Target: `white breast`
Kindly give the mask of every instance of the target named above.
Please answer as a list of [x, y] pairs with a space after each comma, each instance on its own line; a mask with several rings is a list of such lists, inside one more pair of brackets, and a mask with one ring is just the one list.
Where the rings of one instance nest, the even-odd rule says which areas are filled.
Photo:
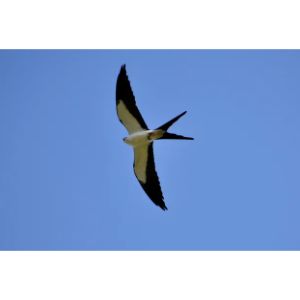
[[148, 144], [150, 141], [148, 138], [148, 136], [151, 131], [152, 130], [144, 130], [146, 131], [142, 131], [136, 132], [130, 135], [124, 139], [124, 142], [134, 147], [139, 146], [144, 144]]

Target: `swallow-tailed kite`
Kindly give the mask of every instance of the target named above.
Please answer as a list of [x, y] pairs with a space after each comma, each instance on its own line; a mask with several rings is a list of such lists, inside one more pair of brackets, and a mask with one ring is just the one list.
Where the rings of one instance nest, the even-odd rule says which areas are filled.
[[161, 189], [159, 179], [156, 172], [155, 167], [153, 151], [153, 141], [160, 139], [171, 139], [194, 140], [190, 137], [186, 137], [167, 132], [168, 128], [187, 112], [186, 111], [177, 116], [161, 126], [153, 130], [149, 130], [143, 118], [136, 105], [134, 94], [133, 94], [128, 77], [126, 73], [126, 68], [123, 64], [117, 79], [116, 90], [116, 101], [117, 113], [120, 121], [126, 128], [129, 135], [123, 139], [124, 142], [132, 146], [134, 150], [134, 162], [133, 166], [135, 175], [146, 193], [153, 202], [163, 210], [167, 210]]

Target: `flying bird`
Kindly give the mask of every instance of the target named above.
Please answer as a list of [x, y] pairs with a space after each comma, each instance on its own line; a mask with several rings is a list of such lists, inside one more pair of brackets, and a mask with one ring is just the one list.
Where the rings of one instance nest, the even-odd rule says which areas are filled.
[[126, 71], [126, 66], [122, 65], [120, 72], [117, 79], [116, 90], [116, 105], [118, 117], [127, 130], [129, 135], [122, 139], [125, 143], [133, 147], [134, 153], [134, 162], [133, 167], [135, 175], [145, 192], [153, 202], [163, 210], [167, 210], [165, 203], [158, 176], [155, 169], [153, 150], [153, 141], [161, 139], [193, 140], [193, 138], [179, 135], [167, 132], [170, 127], [187, 112], [185, 111], [161, 126], [153, 130], [149, 129], [144, 120], [136, 105], [135, 97], [134, 97]]

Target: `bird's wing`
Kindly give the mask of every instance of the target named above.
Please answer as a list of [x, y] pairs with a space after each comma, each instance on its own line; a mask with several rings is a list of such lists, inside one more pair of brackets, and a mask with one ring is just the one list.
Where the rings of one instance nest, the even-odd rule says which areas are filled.
[[158, 176], [156, 172], [155, 167], [153, 151], [153, 144], [151, 143], [149, 144], [145, 144], [134, 148], [134, 172], [136, 176], [142, 187], [151, 200], [158, 206], [164, 210], [168, 210], [164, 202], [164, 198], [162, 193]]
[[147, 130], [148, 128], [143, 118], [136, 105], [135, 98], [131, 88], [130, 83], [126, 71], [125, 64], [121, 68], [121, 69], [117, 79], [116, 92], [116, 99], [117, 113], [120, 121], [126, 128], [129, 134], [133, 133], [138, 131]]

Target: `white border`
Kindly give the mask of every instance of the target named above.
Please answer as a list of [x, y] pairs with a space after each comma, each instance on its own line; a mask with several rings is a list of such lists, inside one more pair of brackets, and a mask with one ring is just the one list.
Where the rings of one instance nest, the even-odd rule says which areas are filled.
[[0, 280], [1, 284], [0, 299], [10, 300], [15, 299], [29, 300], [42, 299], [133, 299], [209, 299], [250, 299], [300, 299], [299, 279], [300, 261], [300, 252], [295, 252], [0, 252]]
[[207, 49], [216, 48], [299, 48], [300, 44], [299, 34], [300, 22], [298, 1], [256, 0], [249, 1], [233, 0], [188, 0], [184, 1], [172, 0], [153, 0], [148, 2], [133, 0], [118, 0], [102, 1], [88, 0], [84, 1], [58, 0], [0, 0], [0, 48], [75, 48], [106, 49], [115, 48], [158, 49], [166, 48], [189, 49], [203, 48]]

